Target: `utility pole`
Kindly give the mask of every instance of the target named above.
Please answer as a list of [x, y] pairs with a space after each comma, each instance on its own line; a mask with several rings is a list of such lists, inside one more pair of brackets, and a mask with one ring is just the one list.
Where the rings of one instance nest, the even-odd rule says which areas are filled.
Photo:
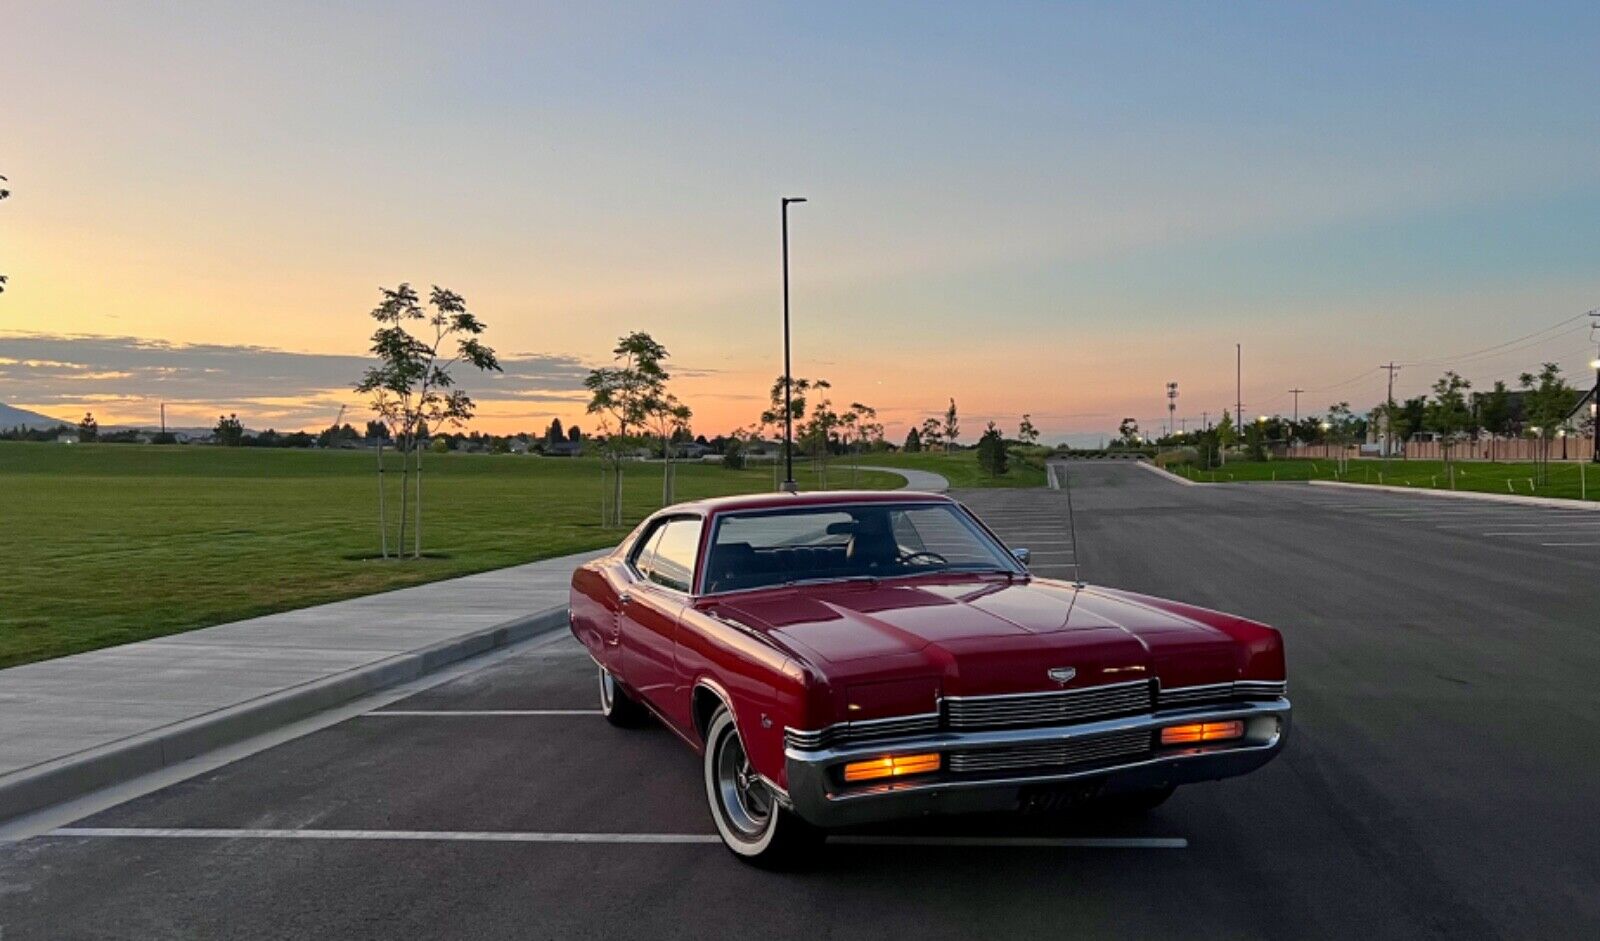
[[1394, 395], [1393, 390], [1395, 374], [1403, 367], [1391, 362], [1378, 368], [1388, 370], [1388, 390], [1385, 405], [1384, 417], [1385, 421], [1384, 448], [1384, 458], [1390, 457], [1394, 435], [1393, 418]]
[[1306, 390], [1299, 388], [1294, 388], [1287, 391], [1293, 394], [1294, 398], [1293, 415], [1294, 413], [1294, 423], [1298, 425], [1298, 396]]
[[[1593, 437], [1593, 449], [1592, 462], [1600, 465], [1600, 347], [1597, 347], [1597, 357], [1590, 365], [1595, 371], [1595, 385], [1591, 394], [1591, 433]], [[1593, 321], [1591, 325], [1591, 338], [1600, 343], [1600, 308], [1588, 313]]]
[[1174, 426], [1176, 403], [1178, 395], [1178, 384], [1175, 382], [1168, 382], [1167, 387], [1168, 409], [1168, 436], [1170, 437], [1175, 430]]
[[163, 401], [160, 405], [160, 419], [161, 433], [164, 437], [167, 432], [164, 403]]
[[1234, 418], [1236, 428], [1242, 428], [1242, 343], [1236, 343], [1236, 408]]

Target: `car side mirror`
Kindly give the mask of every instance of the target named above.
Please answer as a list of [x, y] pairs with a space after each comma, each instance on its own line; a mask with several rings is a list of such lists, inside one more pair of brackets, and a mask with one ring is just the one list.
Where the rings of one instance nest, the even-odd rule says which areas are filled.
[[1010, 551], [1014, 558], [1024, 566], [1029, 566], [1031, 559], [1031, 551], [1027, 548], [1015, 548]]

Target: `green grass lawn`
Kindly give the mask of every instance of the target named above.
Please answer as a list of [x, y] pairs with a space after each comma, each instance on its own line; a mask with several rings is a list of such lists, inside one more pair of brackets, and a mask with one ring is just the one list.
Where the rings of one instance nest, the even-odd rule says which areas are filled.
[[1029, 463], [1014, 452], [1010, 457], [1008, 474], [991, 478], [978, 464], [976, 449], [949, 453], [935, 452], [890, 452], [865, 454], [859, 458], [861, 465], [902, 468], [934, 472], [948, 479], [952, 488], [1024, 487], [1043, 487], [1046, 482], [1042, 460], [1038, 463]]
[[[1451, 478], [1442, 461], [1360, 459], [1349, 462], [1346, 472], [1339, 474], [1336, 461], [1296, 459], [1264, 462], [1230, 462], [1226, 467], [1205, 471], [1187, 467], [1171, 468], [1176, 473], [1199, 482], [1340, 480], [1344, 482], [1451, 490]], [[1550, 462], [1547, 483], [1537, 484], [1537, 471], [1532, 463], [1456, 462], [1454, 489], [1529, 496], [1600, 500], [1600, 469], [1580, 462]]]
[[[0, 443], [0, 667], [614, 544], [623, 533], [600, 526], [600, 474], [596, 460], [453, 454], [424, 457], [424, 550], [439, 557], [403, 562], [372, 560], [378, 549], [375, 455], [363, 452]], [[771, 490], [772, 472], [766, 467], [734, 472], [715, 466], [679, 463], [676, 474], [677, 499]], [[640, 463], [625, 472], [625, 516], [634, 522], [660, 506], [661, 465]], [[856, 486], [891, 489], [904, 483], [898, 476], [860, 472]], [[398, 473], [390, 473], [390, 520], [398, 510]], [[814, 488], [816, 478], [807, 467], [796, 466], [801, 488]], [[834, 472], [829, 481], [836, 489], [847, 482]]]

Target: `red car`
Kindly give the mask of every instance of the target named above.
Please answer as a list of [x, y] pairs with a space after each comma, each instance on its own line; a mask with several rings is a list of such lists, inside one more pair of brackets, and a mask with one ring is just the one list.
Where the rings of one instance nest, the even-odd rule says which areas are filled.
[[601, 709], [613, 724], [631, 727], [653, 714], [703, 755], [704, 781], [713, 819], [729, 849], [744, 857], [772, 861], [814, 844], [831, 828], [931, 814], [1023, 809], [1094, 797], [1153, 808], [1180, 784], [1244, 774], [1271, 760], [1283, 746], [1290, 718], [1281, 635], [1274, 629], [1246, 619], [1143, 595], [1029, 576], [1026, 549], [1010, 550], [966, 507], [942, 495], [891, 492], [745, 496], [676, 505], [647, 518], [611, 554], [579, 567], [571, 580], [571, 629], [598, 664]]

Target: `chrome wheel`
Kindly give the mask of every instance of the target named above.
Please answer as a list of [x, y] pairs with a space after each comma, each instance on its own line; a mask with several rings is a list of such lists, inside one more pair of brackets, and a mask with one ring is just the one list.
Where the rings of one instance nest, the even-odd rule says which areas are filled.
[[766, 831], [772, 821], [773, 799], [771, 792], [752, 768], [736, 732], [730, 731], [718, 740], [714, 767], [722, 812], [730, 826], [746, 837], [758, 838]]

